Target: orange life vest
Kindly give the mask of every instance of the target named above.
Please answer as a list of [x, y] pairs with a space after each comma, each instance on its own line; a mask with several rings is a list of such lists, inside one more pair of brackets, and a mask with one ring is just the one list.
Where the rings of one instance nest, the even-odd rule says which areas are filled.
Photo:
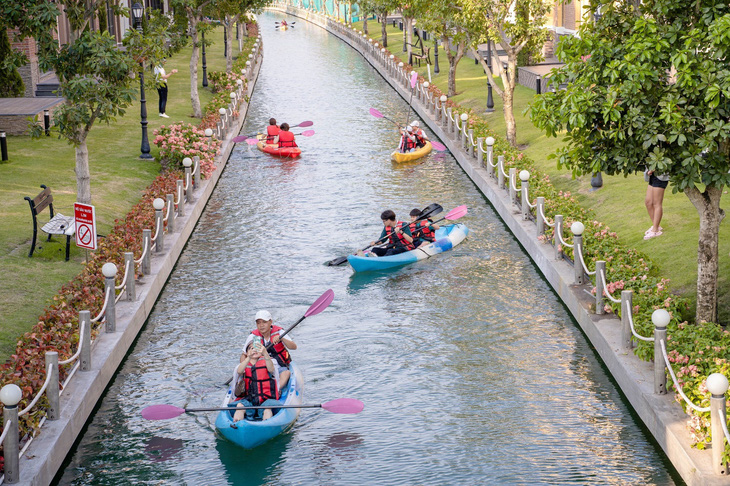
[[[270, 353], [271, 357], [276, 359], [279, 365], [283, 367], [288, 365], [291, 361], [290, 355], [287, 349], [281, 341], [273, 346], [273, 351]], [[283, 328], [278, 326], [272, 325], [270, 336], [271, 340], [275, 335], [279, 335]], [[252, 331], [252, 335], [258, 336], [263, 338], [263, 336], [258, 329]]]
[[245, 393], [243, 397], [251, 402], [254, 406], [258, 406], [268, 399], [279, 399], [279, 391], [274, 376], [267, 370], [265, 359], [261, 357], [256, 363], [247, 365], [244, 372]]
[[415, 137], [412, 139], [410, 135], [405, 135], [404, 134], [403, 139], [401, 144], [404, 152], [407, 152], [418, 147]]
[[283, 130], [279, 132], [279, 148], [288, 147], [297, 147], [297, 144], [295, 142], [295, 138], [293, 132]]
[[430, 226], [430, 222], [426, 221], [417, 221], [409, 224], [409, 229], [414, 240], [417, 238], [430, 242], [435, 241], [435, 233], [431, 230]]
[[[404, 246], [408, 250], [413, 250], [415, 247], [412, 242], [408, 242], [405, 237], [402, 233], [395, 233], [392, 227], [385, 227], [385, 231], [390, 243], [395, 246]], [[396, 225], [397, 228], [402, 229], [404, 224], [401, 220]]]
[[280, 129], [279, 126], [275, 125], [270, 125], [266, 127], [267, 134], [266, 143], [269, 144], [273, 144], [274, 142], [274, 138], [280, 133]]

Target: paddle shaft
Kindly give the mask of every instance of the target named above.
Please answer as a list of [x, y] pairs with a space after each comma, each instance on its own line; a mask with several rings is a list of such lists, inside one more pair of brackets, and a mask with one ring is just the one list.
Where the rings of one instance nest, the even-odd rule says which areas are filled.
[[285, 405], [263, 406], [230, 407], [199, 408], [188, 408], [184, 409], [185, 413], [194, 412], [219, 411], [231, 411], [249, 409], [268, 409], [295, 408], [322, 408], [322, 404], [305, 404], [301, 405]]
[[[373, 246], [375, 246], [389, 238], [389, 234], [377, 240], [376, 241], [373, 245], [368, 245], [360, 251], [364, 251], [369, 248]], [[434, 211], [432, 210], [416, 219], [414, 222], [420, 221], [424, 219], [427, 219], [429, 215]]]
[[413, 87], [411, 91], [411, 93], [408, 106], [408, 110], [405, 123], [404, 126], [408, 126], [408, 118], [410, 117], [410, 113], [412, 105], [412, 99], [415, 89], [415, 87]]

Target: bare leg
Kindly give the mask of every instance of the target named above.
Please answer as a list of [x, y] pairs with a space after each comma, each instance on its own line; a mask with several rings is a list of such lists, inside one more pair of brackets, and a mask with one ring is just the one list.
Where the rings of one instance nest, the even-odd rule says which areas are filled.
[[262, 420], [266, 420], [270, 419], [273, 415], [273, 413], [272, 409], [264, 409]]
[[663, 198], [665, 190], [666, 189], [662, 188], [650, 187], [651, 193], [651, 202], [653, 209], [653, 214], [650, 214], [651, 219], [653, 224], [652, 231], [656, 232], [660, 232], [660, 223], [663, 216]]
[[[652, 194], [653, 196], [652, 190], [652, 186], [648, 185], [645, 197], [645, 205], [650, 219], [653, 224], [654, 218], [654, 204]], [[653, 231], [653, 226], [652, 229]]]
[[281, 371], [281, 372], [279, 376], [279, 389], [282, 390], [287, 386], [290, 376], [291, 372], [289, 370]]
[[237, 404], [237, 409], [235, 413], [233, 418], [234, 422], [239, 421], [244, 419], [245, 415], [245, 409], [243, 409], [244, 404], [243, 406], [242, 402]]

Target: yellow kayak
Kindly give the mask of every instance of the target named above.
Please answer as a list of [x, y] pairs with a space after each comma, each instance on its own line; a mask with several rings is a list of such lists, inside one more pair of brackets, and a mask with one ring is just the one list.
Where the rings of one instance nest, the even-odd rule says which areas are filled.
[[430, 153], [432, 149], [432, 145], [431, 142], [427, 142], [424, 146], [415, 150], [415, 151], [406, 153], [402, 153], [398, 151], [393, 152], [391, 157], [393, 162], [407, 162], [416, 160]]

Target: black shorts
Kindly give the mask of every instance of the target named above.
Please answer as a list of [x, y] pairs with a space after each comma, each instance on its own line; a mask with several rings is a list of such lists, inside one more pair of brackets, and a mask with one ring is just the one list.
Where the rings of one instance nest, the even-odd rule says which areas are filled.
[[649, 186], [659, 188], [665, 189], [668, 185], [668, 181], [663, 181], [659, 179], [653, 174], [651, 174], [649, 180]]

